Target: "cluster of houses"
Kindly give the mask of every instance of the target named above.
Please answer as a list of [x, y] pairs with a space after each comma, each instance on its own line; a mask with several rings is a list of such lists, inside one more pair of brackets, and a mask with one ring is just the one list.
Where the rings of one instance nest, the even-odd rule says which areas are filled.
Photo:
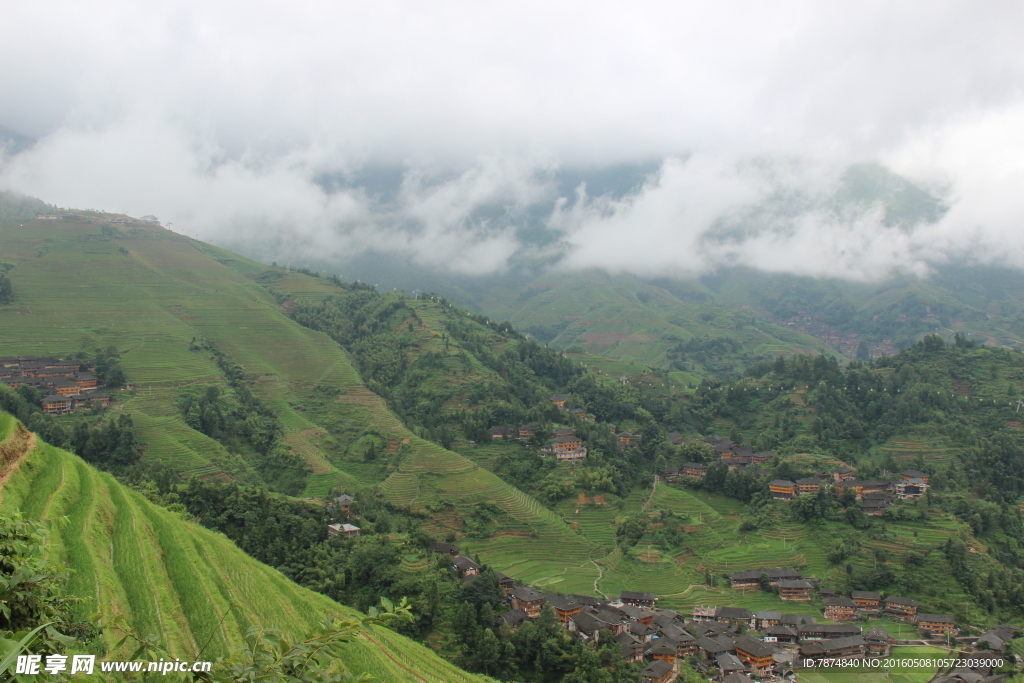
[[842, 495], [849, 491], [856, 500], [860, 502], [862, 510], [869, 516], [881, 516], [894, 500], [916, 499], [922, 497], [929, 488], [930, 475], [911, 469], [901, 472], [898, 479], [857, 480], [853, 477], [851, 468], [841, 467], [832, 473], [816, 472], [815, 477], [800, 479], [796, 481], [782, 480], [775, 480], [769, 483], [769, 489], [775, 500], [792, 500], [798, 496], [816, 493], [824, 487], [829, 488], [836, 495]]
[[64, 415], [72, 413], [77, 409], [108, 405], [111, 397], [97, 390], [100, 384], [91, 367], [82, 371], [80, 361], [71, 359], [63, 360], [53, 357], [19, 356], [15, 357], [0, 357], [0, 384], [16, 389], [22, 386], [34, 387], [48, 393], [42, 400], [42, 407], [45, 413], [53, 415]]
[[[777, 457], [773, 451], [765, 451], [755, 452], [752, 448], [743, 447], [729, 439], [718, 436], [698, 440], [712, 446], [719, 461], [731, 470], [737, 470], [749, 473], [758, 477], [766, 476], [769, 472], [761, 467]], [[664, 475], [670, 481], [683, 477], [695, 479], [703, 479], [707, 472], [708, 464], [688, 462], [680, 466], [670, 466], [666, 468]], [[667, 435], [672, 445], [680, 445], [692, 439], [685, 437], [680, 432], [673, 432]]]
[[[585, 460], [587, 456], [587, 449], [583, 444], [582, 439], [570, 428], [554, 429], [552, 441], [542, 446], [541, 453], [545, 455], [554, 454], [559, 461], [568, 461], [572, 462]], [[492, 440], [507, 440], [511, 439], [526, 440], [533, 437], [539, 427], [535, 424], [526, 424], [516, 428], [501, 426], [491, 426], [490, 434]]]
[[[689, 616], [657, 607], [658, 596], [644, 592], [622, 591], [618, 599], [610, 600], [575, 594], [547, 594], [529, 585], [516, 585], [511, 578], [499, 573], [498, 578], [511, 608], [498, 618], [498, 624], [515, 630], [528, 621], [537, 619], [545, 605], [550, 606], [565, 630], [588, 643], [613, 638], [626, 661], [647, 663], [641, 674], [641, 683], [671, 683], [679, 676], [680, 664], [688, 657], [697, 670], [726, 683], [749, 683], [753, 680], [785, 674], [811, 660], [889, 656], [896, 640], [886, 628], [877, 626], [865, 631], [851, 620], [884, 615], [916, 625], [923, 633], [956, 635], [958, 631], [951, 615], [918, 614], [916, 601], [893, 596], [883, 599], [876, 592], [854, 591], [849, 598], [837, 598], [834, 591], [824, 588], [825, 617], [838, 623], [819, 623], [815, 616], [764, 610], [755, 612], [741, 607], [695, 606]], [[812, 585], [792, 569], [764, 569], [730, 575], [734, 588], [756, 584], [764, 573], [780, 590], [789, 582], [803, 582], [809, 589]], [[433, 551], [452, 557], [452, 569], [466, 581], [475, 579], [481, 566], [459, 554], [458, 546], [441, 542], [432, 546]], [[976, 642], [997, 652], [1020, 630], [1013, 627], [997, 627]], [[963, 683], [979, 683], [983, 677], [958, 679]]]

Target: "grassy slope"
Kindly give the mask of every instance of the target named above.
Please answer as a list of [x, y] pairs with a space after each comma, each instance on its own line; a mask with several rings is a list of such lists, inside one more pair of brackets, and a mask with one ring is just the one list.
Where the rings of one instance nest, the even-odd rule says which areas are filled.
[[[155, 505], [73, 455], [40, 442], [0, 491], [0, 511], [21, 510], [28, 518], [64, 518], [52, 534], [49, 552], [74, 570], [68, 592], [83, 599], [82, 613], [98, 611], [108, 620], [122, 614], [139, 635], [153, 634], [176, 655], [193, 658], [202, 649], [204, 659], [215, 661], [241, 645], [241, 637], [250, 626], [277, 627], [296, 635], [320, 621], [329, 613], [342, 617], [356, 613], [320, 595], [295, 585], [278, 572], [248, 557], [225, 537], [184, 520]], [[352, 671], [366, 671], [385, 681], [484, 681], [483, 677], [469, 675], [444, 662], [426, 648], [384, 629], [374, 629], [347, 647], [344, 661]], [[108, 647], [117, 641], [116, 633], [110, 628], [103, 633]], [[0, 413], [0, 435], [5, 434], [11, 418]]]
[[[536, 501], [465, 458], [409, 433], [388, 409], [383, 400], [364, 387], [346, 352], [325, 335], [302, 327], [287, 318], [273, 295], [257, 281], [269, 269], [241, 256], [185, 238], [157, 227], [140, 228], [129, 239], [100, 239], [100, 223], [37, 221], [23, 224], [0, 224], [0, 259], [17, 263], [11, 274], [17, 298], [15, 305], [0, 309], [0, 355], [73, 354], [84, 342], [88, 348], [113, 344], [123, 351], [122, 364], [129, 380], [142, 386], [123, 409], [132, 414], [148, 449], [145, 457], [164, 461], [187, 476], [229, 476], [243, 481], [254, 476], [246, 462], [183, 423], [174, 404], [177, 391], [186, 384], [216, 381], [221, 373], [208, 355], [187, 350], [193, 336], [211, 340], [256, 379], [256, 390], [279, 415], [287, 431], [286, 441], [313, 469], [307, 495], [323, 495], [336, 483], [372, 485], [382, 482], [385, 493], [398, 505], [420, 508], [432, 498], [442, 497], [460, 506], [486, 500], [503, 509], [528, 539], [519, 545], [556, 557], [551, 548], [565, 551], [564, 565], [577, 564], [594, 553], [594, 547]], [[352, 461], [347, 453], [365, 433], [375, 433], [402, 450], [389, 464], [370, 467]], [[273, 289], [298, 297], [323, 297], [331, 292], [329, 284], [292, 272], [274, 279]], [[341, 395], [326, 400], [313, 389], [317, 384], [338, 389]], [[496, 567], [520, 577], [515, 567], [506, 567], [494, 556]]]
[[747, 311], [680, 299], [663, 288], [643, 283], [628, 275], [612, 276], [596, 270], [573, 274], [542, 276], [533, 282], [515, 299], [511, 293], [494, 292], [480, 304], [495, 319], [509, 319], [522, 329], [538, 326], [551, 326], [560, 330], [553, 343], [562, 348], [578, 343], [592, 353], [623, 360], [659, 366], [665, 364], [664, 352], [678, 341], [700, 336], [721, 337], [729, 336], [741, 342], [751, 357], [786, 355], [797, 353], [834, 353], [829, 347], [814, 338], [754, 319]]

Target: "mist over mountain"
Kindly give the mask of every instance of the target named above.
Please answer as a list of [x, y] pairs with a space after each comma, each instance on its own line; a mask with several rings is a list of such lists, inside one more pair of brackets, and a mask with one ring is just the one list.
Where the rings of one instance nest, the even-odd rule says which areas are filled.
[[449, 274], [490, 275], [551, 266], [668, 276], [693, 275], [740, 264], [771, 272], [876, 282], [894, 273], [926, 274], [946, 261], [1024, 266], [1020, 197], [1024, 60], [1017, 46], [1018, 7], [857, 3], [819, 7], [801, 2], [698, 4], [518, 5], [500, 12], [448, 2], [426, 9], [399, 2], [351, 11], [300, 1], [284, 16], [273, 7], [219, 3], [215, 7], [179, 0], [154, 8], [116, 2], [99, 10], [64, 2], [60, 13], [17, 7], [0, 31], [5, 64], [0, 124], [20, 132], [4, 145], [0, 186], [62, 205], [156, 215], [178, 231], [279, 261], [333, 263], [342, 272], [366, 253]]

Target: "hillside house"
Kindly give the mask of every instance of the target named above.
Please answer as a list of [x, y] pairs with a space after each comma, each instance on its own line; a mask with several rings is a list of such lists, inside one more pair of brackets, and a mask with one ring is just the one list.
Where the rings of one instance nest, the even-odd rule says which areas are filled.
[[667, 662], [660, 660], [655, 660], [644, 669], [641, 673], [641, 681], [644, 683], [672, 683], [676, 677], [675, 667]]
[[796, 495], [797, 483], [787, 480], [773, 480], [769, 485], [769, 489], [774, 500], [792, 500]]
[[836, 589], [820, 586], [818, 588], [819, 596], [823, 599], [837, 597], [837, 593]]
[[751, 458], [752, 464], [760, 466], [770, 462], [777, 455], [772, 451], [765, 451], [761, 452], [754, 452]]
[[658, 600], [657, 596], [652, 593], [644, 592], [622, 591], [620, 595], [620, 599], [623, 604], [649, 609], [655, 609]]
[[511, 601], [513, 609], [521, 609], [528, 614], [529, 618], [538, 618], [542, 607], [546, 600], [543, 594], [531, 587], [527, 586], [517, 586], [511, 592]]
[[675, 667], [677, 656], [677, 646], [675, 642], [665, 638], [659, 638], [653, 641], [649, 651], [651, 656], [654, 661], [663, 661], [674, 667]]
[[510, 577], [500, 572], [495, 572], [495, 575], [498, 580], [500, 586], [504, 592], [505, 596], [508, 597], [514, 587], [514, 580]]
[[430, 550], [440, 554], [447, 554], [453, 557], [458, 556], [460, 552], [460, 547], [451, 543], [441, 542], [433, 543], [429, 545]]
[[524, 440], [528, 439], [534, 435], [537, 429], [537, 425], [533, 423], [522, 425], [518, 428], [518, 440]]
[[667, 466], [663, 474], [665, 479], [668, 481], [676, 481], [681, 475], [681, 469], [676, 466]]
[[467, 557], [460, 555], [453, 558], [452, 565], [453, 570], [462, 578], [478, 575], [482, 566]]
[[718, 668], [721, 675], [733, 675], [737, 673], [745, 673], [747, 670], [747, 665], [733, 653], [725, 652], [715, 656], [715, 666]]
[[834, 481], [838, 483], [848, 480], [853, 479], [855, 470], [847, 466], [842, 466], [833, 471], [832, 476]]
[[895, 485], [896, 497], [901, 500], [914, 499], [922, 497], [929, 487], [927, 480], [920, 478], [903, 479]]
[[683, 476], [698, 479], [703, 479], [707, 472], [708, 466], [706, 464], [688, 462], [690, 463], [684, 463], [682, 467], [682, 472]]
[[553, 440], [555, 452], [564, 451], [564, 452], [577, 450], [582, 447], [582, 439], [573, 433], [568, 434], [556, 435]]
[[760, 631], [772, 627], [781, 625], [781, 612], [773, 610], [758, 610], [754, 615], [753, 628]]
[[512, 431], [510, 427], [497, 425], [490, 428], [490, 436], [491, 440], [503, 440], [507, 438], [511, 438]]
[[345, 538], [353, 538], [360, 535], [360, 528], [350, 524], [345, 523], [343, 524], [336, 524], [328, 525], [328, 537], [332, 538], [337, 536], [341, 536]]
[[928, 484], [930, 480], [930, 475], [920, 471], [911, 469], [909, 469], [900, 473], [901, 480], [905, 481], [913, 479], [922, 479], [925, 484]]
[[810, 641], [838, 639], [862, 635], [862, 631], [861, 627], [853, 624], [821, 624], [812, 623], [799, 626], [797, 630], [801, 641]]
[[70, 396], [59, 395], [55, 395], [46, 396], [41, 402], [44, 413], [51, 415], [60, 415], [71, 414], [73, 407], [73, 402]]
[[933, 633], [948, 634], [958, 634], [959, 632], [951, 615], [917, 614], [917, 625], [920, 630], [926, 630]]
[[813, 585], [809, 582], [802, 579], [781, 579], [776, 584], [778, 590], [780, 599], [791, 601], [810, 601]]
[[775, 649], [761, 641], [746, 635], [736, 639], [736, 656], [749, 667], [750, 671], [756, 675], [762, 675], [775, 666]]
[[556, 595], [547, 597], [547, 601], [553, 608], [559, 620], [563, 625], [567, 625], [573, 615], [579, 614], [582, 610], [582, 605], [568, 598]]
[[635, 435], [627, 431], [623, 431], [616, 435], [617, 442], [620, 449], [624, 449], [630, 445], [635, 437]]
[[76, 382], [62, 378], [54, 378], [49, 384], [55, 394], [63, 396], [73, 396], [80, 393], [80, 388]]
[[907, 621], [913, 623], [917, 618], [917, 612], [919, 604], [916, 600], [895, 596], [890, 596], [884, 599], [884, 610], [886, 614], [892, 618], [902, 621]]
[[622, 613], [628, 618], [638, 623], [649, 625], [653, 624], [655, 612], [639, 607], [635, 607], [631, 605], [625, 604], [618, 608], [618, 611]]
[[764, 630], [766, 642], [768, 638], [774, 638], [773, 642], [784, 643], [796, 643], [799, 636], [797, 630], [789, 626], [779, 625], [770, 627]]
[[761, 574], [766, 574], [771, 585], [776, 586], [779, 580], [788, 579], [801, 579], [802, 575], [799, 571], [789, 568], [772, 568], [770, 569], [760, 569], [740, 571], [729, 574], [730, 583], [732, 588], [740, 588], [755, 587], [759, 586]]
[[669, 440], [672, 445], [680, 445], [684, 442], [684, 438], [682, 434], [677, 431], [673, 431], [675, 432], [670, 432], [667, 436]]
[[859, 609], [872, 610], [876, 610], [880, 609], [881, 603], [881, 597], [879, 593], [871, 591], [855, 591], [851, 591], [851, 597], [855, 602]]
[[885, 657], [890, 655], [890, 648], [896, 641], [884, 627], [877, 626], [870, 629], [868, 633], [864, 636], [866, 643], [866, 655], [876, 657]]
[[[691, 614], [692, 621], [697, 623], [698, 625], [702, 622], [714, 621], [717, 607], [713, 606], [694, 605]], [[704, 635], [704, 632], [700, 630], [700, 635]]]
[[829, 640], [823, 640], [801, 645], [800, 650], [800, 656], [805, 659], [811, 659], [818, 660], [825, 659], [864, 656], [867, 642], [861, 635], [856, 635]]
[[823, 484], [821, 480], [814, 478], [803, 478], [796, 481], [798, 495], [805, 495], [818, 492]]
[[614, 639], [620, 646], [620, 653], [623, 659], [628, 662], [640, 662], [644, 660], [643, 652], [644, 644], [635, 639], [630, 633], [623, 633], [615, 636]]
[[513, 630], [517, 629], [529, 618], [526, 612], [520, 609], [513, 609], [503, 614], [498, 618], [501, 622], [508, 625]]
[[715, 619], [721, 623], [733, 625], [738, 624], [748, 624], [753, 617], [753, 613], [748, 608], [734, 607], [718, 607], [715, 612]]
[[605, 623], [597, 619], [591, 613], [580, 611], [582, 612], [572, 615], [567, 625], [569, 631], [578, 635], [585, 641], [592, 640], [599, 643], [599, 635], [601, 630], [606, 627]]
[[80, 389], [92, 389], [98, 387], [98, 383], [99, 381], [96, 375], [86, 372], [79, 372], [74, 375], [74, 381]]
[[859, 481], [852, 479], [848, 479], [834, 484], [834, 489], [837, 495], [841, 495], [848, 491], [852, 492], [856, 500], [860, 501], [863, 489], [863, 484]]
[[850, 621], [856, 619], [857, 603], [853, 600], [849, 598], [836, 597], [834, 598], [828, 598], [823, 600], [825, 618], [837, 621]]
[[569, 398], [569, 394], [563, 394], [551, 394], [549, 397], [549, 401], [558, 407], [564, 409], [567, 402]]
[[351, 495], [343, 494], [334, 498], [333, 503], [336, 509], [343, 512], [348, 513], [350, 507], [354, 501], [354, 499]]

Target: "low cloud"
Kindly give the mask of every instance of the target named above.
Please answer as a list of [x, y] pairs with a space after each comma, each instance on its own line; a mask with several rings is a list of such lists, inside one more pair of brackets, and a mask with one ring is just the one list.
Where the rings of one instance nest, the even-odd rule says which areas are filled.
[[[422, 266], [474, 274], [502, 271], [516, 263], [562, 258], [562, 267], [600, 267], [643, 274], [700, 273], [737, 262], [772, 271], [872, 280], [897, 271], [926, 273], [931, 265], [955, 259], [1024, 267], [1021, 186], [1024, 151], [1024, 59], [1016, 32], [1024, 7], [956, 3], [716, 3], [521, 3], [503, 8], [441, 1], [428, 6], [396, 1], [346, 8], [301, 0], [284, 14], [273, 4], [174, 0], [156, 5], [99, 0], [12, 7], [0, 31], [1, 81], [0, 124], [38, 138], [37, 145], [2, 162], [0, 184], [66, 206], [157, 215], [173, 229], [267, 258], [346, 262], [367, 251], [399, 254]], [[893, 225], [881, 203], [837, 204], [847, 168], [880, 161], [944, 200], [949, 211], [931, 220]], [[627, 165], [651, 170], [610, 193], [598, 182], [565, 183]]]

